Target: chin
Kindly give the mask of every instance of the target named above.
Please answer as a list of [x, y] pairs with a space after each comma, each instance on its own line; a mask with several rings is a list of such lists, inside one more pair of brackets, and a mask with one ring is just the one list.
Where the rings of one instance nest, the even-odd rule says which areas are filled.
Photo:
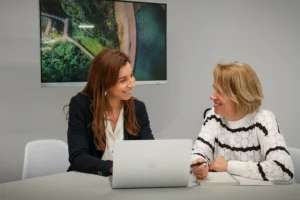
[[224, 116], [221, 114], [223, 113], [215, 109], [215, 114], [222, 116]]
[[215, 106], [214, 108], [214, 112], [217, 114], [219, 114], [218, 108], [217, 110]]
[[129, 100], [132, 96], [131, 95], [128, 97], [123, 97], [122, 100], [125, 101]]

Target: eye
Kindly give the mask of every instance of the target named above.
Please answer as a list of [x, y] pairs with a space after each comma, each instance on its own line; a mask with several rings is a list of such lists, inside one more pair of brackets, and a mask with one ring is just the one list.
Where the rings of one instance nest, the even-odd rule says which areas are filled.
[[213, 89], [217, 92], [215, 93], [222, 94], [222, 92], [219, 87], [217, 87], [214, 85], [212, 85]]
[[218, 94], [223, 95], [223, 90], [218, 88], [217, 91]]
[[126, 80], [127, 79], [122, 79], [118, 82], [124, 83]]
[[218, 93], [221, 91], [214, 85], [212, 85], [213, 89], [214, 90]]

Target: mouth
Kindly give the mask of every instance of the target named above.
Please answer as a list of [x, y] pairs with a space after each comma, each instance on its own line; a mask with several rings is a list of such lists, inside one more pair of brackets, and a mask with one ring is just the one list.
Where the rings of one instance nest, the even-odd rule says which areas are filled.
[[214, 107], [218, 107], [222, 105], [221, 103], [214, 103]]
[[128, 90], [130, 91], [122, 91], [127, 94], [131, 94], [132, 90]]

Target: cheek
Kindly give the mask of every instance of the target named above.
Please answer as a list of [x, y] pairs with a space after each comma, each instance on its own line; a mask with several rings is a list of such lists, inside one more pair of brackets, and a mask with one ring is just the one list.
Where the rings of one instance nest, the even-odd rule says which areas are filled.
[[227, 105], [228, 108], [226, 108], [232, 111], [235, 111], [236, 109], [236, 104], [235, 103], [231, 101], [232, 102], [228, 102]]
[[125, 87], [123, 84], [121, 84], [117, 87], [117, 91], [120, 93], [122, 93], [124, 91]]
[[113, 88], [111, 88], [110, 92], [113, 94], [117, 94], [121, 92], [122, 90], [120, 86], [120, 84], [115, 85]]

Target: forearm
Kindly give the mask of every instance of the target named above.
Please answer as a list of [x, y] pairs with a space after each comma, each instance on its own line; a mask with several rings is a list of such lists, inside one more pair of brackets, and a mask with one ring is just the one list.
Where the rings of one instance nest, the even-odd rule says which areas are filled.
[[[206, 160], [208, 162], [212, 161], [214, 159], [215, 141], [215, 136], [216, 138], [215, 132], [217, 125], [214, 120], [212, 121], [211, 121], [206, 118], [202, 126], [194, 145], [193, 146], [191, 155], [191, 159], [192, 161], [198, 158], [202, 158]], [[211, 110], [208, 114], [210, 117], [213, 113]]]
[[191, 156], [191, 162], [199, 158], [201, 158], [207, 161], [207, 163], [210, 159], [207, 158], [203, 153], [204, 152], [199, 153], [201, 152], [195, 151], [193, 148]]
[[[212, 136], [208, 134], [207, 135], [203, 134], [200, 133], [192, 149], [191, 158], [192, 161], [198, 158], [202, 158], [209, 162], [213, 160], [214, 146], [214, 140]], [[202, 137], [200, 136], [201, 134], [202, 136]]]
[[113, 162], [109, 160], [107, 160], [105, 161], [98, 158], [85, 153], [74, 153], [72, 154], [71, 154], [69, 159], [72, 167], [74, 170], [87, 173], [96, 174], [100, 175], [107, 176], [110, 174], [109, 169], [112, 168], [113, 164]]
[[256, 162], [248, 161], [249, 162], [238, 161], [230, 160], [232, 161], [228, 161], [228, 166], [227, 170], [230, 174], [242, 176], [248, 178], [261, 180], [270, 181], [275, 181], [273, 182], [280, 181], [290, 181], [293, 177], [293, 168], [289, 167], [289, 164], [282, 164], [278, 161], [265, 161], [257, 163]]

